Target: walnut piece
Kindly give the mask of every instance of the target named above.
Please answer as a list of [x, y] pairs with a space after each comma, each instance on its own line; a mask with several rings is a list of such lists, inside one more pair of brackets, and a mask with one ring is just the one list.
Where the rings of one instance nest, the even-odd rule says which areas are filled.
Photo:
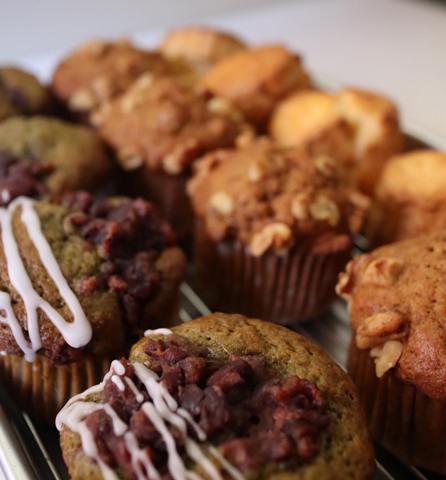
[[71, 96], [69, 100], [69, 107], [74, 110], [90, 110], [96, 105], [96, 101], [93, 94], [89, 91], [85, 89], [80, 89]]
[[331, 157], [325, 154], [319, 154], [314, 158], [314, 163], [317, 169], [320, 173], [326, 177], [331, 178], [337, 176], [337, 164], [335, 160]]
[[259, 232], [254, 235], [250, 245], [251, 253], [255, 256], [260, 256], [264, 253], [271, 247], [278, 249], [284, 248], [288, 246], [291, 239], [291, 230], [285, 223], [275, 222], [277, 223], [272, 223], [266, 226]]
[[323, 221], [327, 221], [331, 226], [335, 226], [338, 224], [340, 216], [339, 210], [337, 206], [333, 201], [328, 198], [324, 196], [319, 196], [309, 207], [310, 212], [312, 216], [315, 220]]
[[345, 271], [339, 274], [338, 281], [335, 290], [338, 295], [347, 300], [350, 300], [351, 295], [353, 288], [353, 264], [354, 260], [350, 260], [347, 265]]
[[398, 279], [403, 270], [403, 261], [397, 258], [387, 257], [373, 259], [366, 268], [361, 278], [361, 283], [370, 283], [382, 286], [389, 286], [394, 284]]
[[377, 377], [380, 378], [389, 370], [395, 367], [402, 354], [403, 350], [403, 345], [400, 341], [394, 340], [389, 340], [382, 345], [377, 347], [373, 348], [370, 352], [371, 357], [374, 358], [375, 364], [375, 369]]
[[296, 220], [305, 220], [308, 216], [308, 197], [305, 193], [300, 193], [295, 195], [291, 203], [291, 212], [293, 216]]
[[382, 344], [388, 340], [395, 340], [403, 337], [406, 333], [404, 329], [405, 323], [405, 319], [400, 313], [391, 311], [375, 313], [363, 320], [356, 332], [356, 344], [359, 349], [368, 349]]
[[225, 192], [221, 191], [213, 194], [210, 199], [210, 204], [213, 209], [219, 213], [223, 215], [230, 215], [233, 211], [233, 199]]

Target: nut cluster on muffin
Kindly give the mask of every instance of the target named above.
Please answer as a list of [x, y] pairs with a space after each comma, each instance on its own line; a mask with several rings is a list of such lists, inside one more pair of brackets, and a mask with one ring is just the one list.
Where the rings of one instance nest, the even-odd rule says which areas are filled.
[[403, 138], [399, 125], [397, 108], [390, 100], [381, 95], [367, 91], [353, 88], [345, 88], [336, 93], [313, 91], [298, 92], [282, 101], [274, 110], [270, 124], [270, 134], [283, 146], [300, 146], [317, 153], [324, 153], [334, 156], [344, 167], [345, 176], [367, 194], [372, 194], [387, 159], [402, 150]]
[[[345, 184], [338, 175], [336, 162], [326, 155], [313, 157], [301, 149], [280, 147], [266, 137], [245, 142], [236, 149], [221, 150], [208, 155], [196, 164], [195, 173], [187, 187], [197, 219], [195, 237], [195, 260], [197, 264], [197, 275], [213, 306], [218, 309], [237, 311], [285, 323], [291, 323], [311, 317], [324, 310], [333, 298], [336, 277], [349, 258], [353, 238], [361, 227], [368, 205], [368, 199]], [[220, 272], [217, 279], [214, 274], [216, 268]], [[280, 284], [280, 292], [275, 290]]]
[[372, 452], [354, 389], [348, 378], [318, 347], [302, 337], [277, 326], [236, 315], [213, 314], [184, 324], [171, 330], [151, 331], [132, 350], [129, 360], [114, 361], [109, 372], [100, 385], [69, 402], [59, 414], [56, 422], [61, 431], [61, 445], [71, 478], [133, 478], [137, 470], [156, 477], [171, 476], [187, 479], [194, 475], [212, 479], [273, 478], [280, 473], [285, 479], [301, 475], [363, 480], [370, 478], [373, 467]]

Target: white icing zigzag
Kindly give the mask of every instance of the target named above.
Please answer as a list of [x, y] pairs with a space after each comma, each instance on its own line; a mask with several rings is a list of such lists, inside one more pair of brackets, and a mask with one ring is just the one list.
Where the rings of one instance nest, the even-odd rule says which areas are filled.
[[[205, 455], [197, 442], [188, 435], [188, 426], [192, 428], [201, 442], [206, 441], [206, 436], [204, 432], [187, 411], [180, 407], [175, 399], [170, 395], [157, 374], [140, 362], [132, 363], [136, 376], [144, 386], [151, 400], [143, 402], [143, 397], [132, 380], [125, 375], [125, 369], [121, 362], [114, 360], [110, 369], [100, 384], [71, 399], [59, 413], [56, 419], [56, 426], [60, 430], [63, 425], [80, 435], [84, 452], [97, 463], [105, 480], [115, 480], [119, 478], [112, 469], [100, 459], [96, 443], [91, 432], [86, 425], [85, 419], [91, 413], [102, 408], [110, 418], [112, 422], [115, 435], [123, 437], [137, 480], [159, 480], [161, 476], [145, 450], [140, 448], [137, 439], [109, 404], [92, 402], [84, 400], [89, 394], [101, 392], [110, 377], [115, 384], [120, 385], [119, 381], [113, 381], [114, 377], [118, 377], [124, 383], [131, 384], [130, 389], [133, 393], [142, 410], [159, 433], [165, 444], [168, 455], [167, 464], [168, 470], [174, 480], [202, 480], [201, 476], [187, 468], [178, 451], [175, 439], [169, 430], [168, 425], [175, 427], [183, 436], [185, 452], [192, 461], [199, 465], [206, 474], [206, 478], [212, 480], [222, 480], [223, 478], [219, 468]], [[235, 480], [244, 480], [243, 475], [221, 455], [217, 448], [210, 446], [209, 453], [219, 465], [225, 471]]]
[[[1, 236], [10, 283], [22, 299], [26, 313], [26, 328], [30, 341], [26, 339], [21, 326], [12, 308], [10, 295], [5, 292], [0, 292], [0, 322], [9, 326], [19, 347], [23, 352], [26, 360], [32, 362], [35, 358], [35, 354], [42, 346], [38, 320], [38, 309], [42, 310], [60, 332], [68, 345], [78, 348], [88, 344], [92, 336], [92, 328], [82, 308], [78, 299], [65, 278], [47, 240], [42, 232], [39, 218], [33, 207], [34, 201], [25, 197], [18, 197], [6, 208], [0, 208], [0, 215]], [[20, 218], [27, 231], [29, 236], [37, 251], [40, 259], [48, 274], [56, 286], [60, 295], [70, 310], [73, 316], [73, 321], [67, 321], [34, 289], [20, 254], [17, 242], [14, 236], [12, 225], [13, 214], [18, 206], [22, 209]]]

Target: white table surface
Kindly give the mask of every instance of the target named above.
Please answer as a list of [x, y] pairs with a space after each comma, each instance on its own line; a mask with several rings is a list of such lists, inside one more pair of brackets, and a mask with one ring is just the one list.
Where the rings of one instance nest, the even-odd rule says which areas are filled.
[[[205, 18], [192, 9], [187, 18], [196, 19], [195, 23], [218, 25], [236, 31], [248, 40], [256, 43], [281, 41], [302, 53], [310, 70], [319, 78], [332, 85], [347, 84], [366, 87], [382, 91], [396, 100], [400, 106], [403, 123], [406, 129], [421, 136], [435, 146], [446, 150], [446, 7], [433, 2], [422, 2], [414, 0], [318, 0], [262, 2], [258, 0], [245, 1], [245, 8], [234, 13]], [[71, 37], [60, 41], [47, 53], [14, 57], [18, 62], [30, 68], [46, 80], [58, 57], [74, 44]], [[159, 28], [132, 35], [139, 43], [149, 46], [154, 45], [165, 28]], [[112, 25], [100, 31], [102, 35], [122, 34], [123, 29]], [[97, 31], [85, 32], [85, 25], [80, 29], [84, 38], [98, 35]], [[40, 25], [40, 35], [45, 27], [51, 31], [51, 25]], [[240, 8], [240, 2], [233, 1], [229, 3]], [[122, 2], [131, 9], [133, 2]], [[22, 36], [26, 30], [20, 29], [17, 34]], [[129, 24], [129, 14], [127, 10], [125, 21]], [[27, 41], [32, 42], [32, 28]], [[164, 24], [172, 24], [172, 18]], [[177, 3], [170, 0], [169, 5]], [[195, 0], [191, 5], [197, 7]]]

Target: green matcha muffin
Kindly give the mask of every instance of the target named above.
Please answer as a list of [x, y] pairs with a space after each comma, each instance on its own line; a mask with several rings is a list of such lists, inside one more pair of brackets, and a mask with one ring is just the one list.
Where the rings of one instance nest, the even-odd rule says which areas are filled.
[[303, 337], [280, 326], [240, 316], [215, 313], [173, 328], [149, 331], [132, 349], [129, 360], [114, 361], [102, 383], [68, 402], [56, 419], [56, 425], [61, 431], [61, 447], [71, 478], [84, 480], [149, 478], [260, 479], [370, 479], [373, 471], [373, 452], [354, 387], [344, 372], [315, 345]]
[[0, 66], [0, 121], [12, 116], [19, 115], [30, 115], [44, 112], [48, 108], [50, 101], [50, 97], [48, 91], [38, 80], [34, 75], [15, 67], [9, 66]]
[[19, 195], [34, 196], [56, 196], [69, 191], [78, 190], [94, 190], [109, 181], [111, 162], [105, 147], [93, 131], [85, 127], [46, 117], [35, 116], [31, 118], [14, 117], [0, 123], [0, 204], [6, 204]]
[[2, 244], [0, 251], [0, 308], [3, 312], [0, 327], [0, 370], [3, 381], [30, 412], [43, 419], [51, 420], [68, 398], [97, 382], [113, 357], [122, 354], [145, 329], [154, 325], [175, 323], [177, 316], [178, 287], [184, 271], [184, 256], [175, 246], [171, 228], [160, 218], [152, 205], [142, 200], [122, 198], [94, 201], [90, 194], [78, 192], [64, 197], [59, 204], [19, 197], [6, 208], [0, 208]]

